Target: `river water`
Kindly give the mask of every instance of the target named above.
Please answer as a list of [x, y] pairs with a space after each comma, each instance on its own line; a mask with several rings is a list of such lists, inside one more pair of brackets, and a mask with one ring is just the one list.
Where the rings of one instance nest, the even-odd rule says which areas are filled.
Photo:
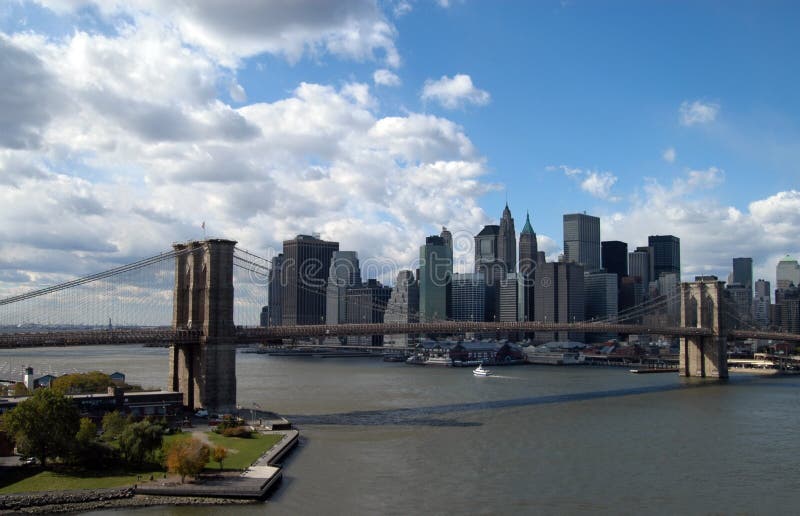
[[[283, 482], [264, 505], [235, 507], [236, 514], [572, 514], [576, 513], [745, 514], [796, 513], [799, 482], [797, 462], [800, 452], [800, 377], [775, 378], [737, 375], [727, 382], [698, 382], [679, 378], [676, 374], [633, 375], [621, 368], [522, 366], [495, 368], [496, 377], [474, 377], [469, 369], [408, 366], [371, 359], [292, 358], [237, 354], [238, 400], [245, 409], [256, 404], [287, 416], [302, 433], [301, 445], [286, 459]], [[167, 349], [129, 346], [0, 351], [0, 363], [12, 368], [30, 364], [38, 370], [121, 370], [130, 383], [165, 388], [167, 373]], [[159, 507], [132, 511], [141, 514], [217, 514], [224, 509]]]

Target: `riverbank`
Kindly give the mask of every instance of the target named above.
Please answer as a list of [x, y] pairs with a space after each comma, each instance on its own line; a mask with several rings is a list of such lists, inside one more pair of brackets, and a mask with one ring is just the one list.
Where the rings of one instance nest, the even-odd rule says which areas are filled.
[[[262, 502], [268, 493], [280, 482], [282, 475], [281, 467], [275, 464], [297, 445], [300, 433], [296, 430], [266, 431], [264, 434], [281, 435], [281, 439], [259, 457], [243, 472], [227, 471], [222, 475], [216, 473], [201, 475], [193, 482], [183, 484], [177, 483], [177, 477], [118, 488], [34, 492], [0, 495], [0, 514], [38, 514], [83, 512], [92, 510], [171, 505], [211, 505], [250, 504]], [[245, 488], [252, 484], [256, 489]]]

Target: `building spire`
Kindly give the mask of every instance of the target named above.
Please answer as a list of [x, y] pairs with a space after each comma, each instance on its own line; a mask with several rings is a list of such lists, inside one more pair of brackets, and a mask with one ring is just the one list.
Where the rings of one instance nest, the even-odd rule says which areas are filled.
[[522, 230], [522, 233], [531, 234], [535, 234], [535, 233], [532, 227], [529, 216], [529, 212], [526, 212], [526, 221]]

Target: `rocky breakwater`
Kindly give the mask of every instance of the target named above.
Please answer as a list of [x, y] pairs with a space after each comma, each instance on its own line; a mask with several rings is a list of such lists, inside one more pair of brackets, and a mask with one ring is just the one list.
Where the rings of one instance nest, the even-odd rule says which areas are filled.
[[132, 498], [135, 494], [135, 490], [132, 486], [123, 488], [82, 490], [68, 491], [38, 492], [4, 495], [0, 496], [0, 512], [4, 513], [39, 512], [61, 512], [81, 510], [86, 506], [101, 507], [107, 503], [111, 506], [117, 500]]

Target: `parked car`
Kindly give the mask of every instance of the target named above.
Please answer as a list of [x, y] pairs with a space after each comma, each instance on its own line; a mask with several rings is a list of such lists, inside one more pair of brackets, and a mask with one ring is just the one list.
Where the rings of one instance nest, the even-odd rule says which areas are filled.
[[208, 411], [205, 409], [200, 409], [196, 411], [195, 416], [198, 417], [203, 418], [207, 418], [209, 415]]

